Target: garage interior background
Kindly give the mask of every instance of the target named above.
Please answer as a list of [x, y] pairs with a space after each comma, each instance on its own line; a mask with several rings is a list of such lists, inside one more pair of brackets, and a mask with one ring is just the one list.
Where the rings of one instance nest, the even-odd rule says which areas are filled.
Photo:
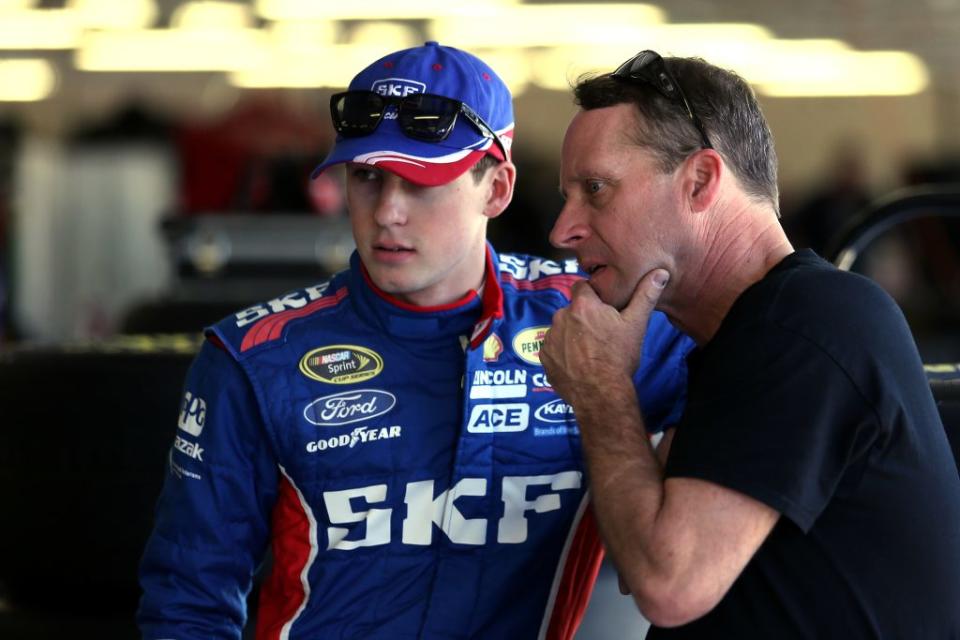
[[[610, 69], [643, 47], [669, 54], [695, 54], [737, 70], [755, 85], [773, 129], [780, 158], [784, 216], [798, 241], [820, 248], [836, 221], [807, 221], [805, 207], [817, 195], [846, 210], [916, 179], [918, 173], [951, 174], [960, 141], [960, 1], [814, 0], [803, 2], [677, 0], [667, 4], [545, 3], [493, 0], [462, 4], [437, 1], [334, 3], [307, 0], [195, 1], [161, 0], [0, 0], [0, 204], [7, 305], [4, 327], [7, 340], [102, 337], [118, 331], [134, 305], [171, 294], [179, 285], [180, 261], [201, 253], [209, 272], [226, 259], [212, 234], [188, 243], [176, 220], [203, 214], [303, 214], [331, 218], [343, 215], [339, 185], [330, 178], [308, 185], [305, 174], [332, 142], [326, 98], [358, 69], [386, 52], [432, 39], [469, 49], [490, 60], [516, 93], [516, 158], [521, 171], [517, 201], [493, 232], [506, 248], [548, 252], [544, 237], [560, 204], [556, 194], [556, 161], [564, 127], [574, 111], [567, 84], [582, 71]], [[268, 288], [220, 291], [241, 303], [276, 292]], [[271, 234], [259, 233], [266, 255]]]
[[[923, 182], [960, 182], [960, 0], [808, 0], [800, 4], [783, 0], [679, 0], [658, 4], [502, 0], [340, 3], [315, 0], [0, 0], [0, 350], [36, 342], [61, 344], [140, 332], [193, 331], [231, 310], [315, 281], [344, 264], [351, 248], [339, 182], [329, 175], [310, 184], [307, 174], [333, 142], [326, 101], [359, 69], [387, 52], [431, 39], [470, 50], [490, 62], [512, 88], [516, 98], [516, 160], [521, 174], [514, 204], [490, 231], [500, 249], [552, 253], [545, 236], [561, 204], [557, 192], [557, 160], [564, 128], [575, 110], [567, 87], [581, 72], [609, 70], [641, 49], [652, 48], [666, 55], [697, 55], [740, 72], [757, 90], [777, 141], [784, 222], [797, 244], [825, 250], [830, 236], [868, 202], [903, 186]], [[946, 295], [930, 299], [923, 269], [911, 266], [904, 254], [917, 247], [893, 238], [880, 249], [869, 269], [901, 303], [952, 307], [953, 320], [960, 316], [960, 279], [954, 250]], [[960, 360], [954, 331], [924, 347], [935, 360]]]

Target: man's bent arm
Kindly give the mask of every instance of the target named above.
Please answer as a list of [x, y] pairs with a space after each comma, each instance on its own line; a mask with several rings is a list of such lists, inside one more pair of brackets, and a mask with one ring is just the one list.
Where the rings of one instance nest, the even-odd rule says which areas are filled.
[[630, 373], [636, 369], [648, 319], [659, 295], [648, 276], [639, 284], [630, 305], [620, 313], [601, 302], [586, 282], [576, 284], [571, 305], [557, 312], [540, 354], [553, 387], [573, 408], [578, 421], [591, 484], [594, 507], [602, 535], [620, 573], [644, 614], [657, 626], [676, 626], [703, 616], [718, 603], [777, 522], [778, 512], [755, 499], [716, 484], [691, 478], [664, 478], [664, 468], [650, 444]]
[[649, 442], [633, 389], [626, 379], [623, 385], [608, 389], [608, 393], [591, 406], [583, 402], [573, 408], [581, 426], [582, 441], [590, 476], [592, 498], [601, 532], [614, 562], [644, 615], [658, 626], [674, 626], [694, 620], [711, 610], [720, 600], [774, 526], [779, 515], [774, 509], [741, 493], [705, 481], [688, 478], [665, 479], [662, 466]]

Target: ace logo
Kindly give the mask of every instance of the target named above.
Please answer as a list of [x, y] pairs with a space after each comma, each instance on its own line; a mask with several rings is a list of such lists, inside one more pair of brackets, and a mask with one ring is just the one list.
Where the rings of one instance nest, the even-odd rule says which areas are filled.
[[522, 403], [507, 403], [503, 404], [486, 404], [475, 406], [471, 412], [468, 424], [468, 432], [475, 433], [516, 432], [525, 430], [529, 423], [529, 405]]

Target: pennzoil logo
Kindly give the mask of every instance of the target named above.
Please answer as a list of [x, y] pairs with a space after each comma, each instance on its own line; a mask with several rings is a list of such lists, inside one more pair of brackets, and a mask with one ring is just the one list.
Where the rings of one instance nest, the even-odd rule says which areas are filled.
[[520, 332], [515, 336], [512, 343], [513, 349], [517, 356], [526, 362], [536, 365], [541, 365], [539, 354], [546, 334], [550, 326], [540, 326], [538, 327], [531, 327]]
[[331, 345], [312, 350], [304, 355], [300, 362], [300, 369], [303, 374], [312, 379], [322, 382], [334, 384], [352, 384], [368, 380], [378, 375], [383, 369], [383, 359], [378, 353], [363, 347], [352, 345]]

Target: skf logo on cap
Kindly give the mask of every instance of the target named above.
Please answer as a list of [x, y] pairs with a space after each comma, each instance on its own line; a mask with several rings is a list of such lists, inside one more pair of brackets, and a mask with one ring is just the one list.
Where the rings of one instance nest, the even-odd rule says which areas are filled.
[[369, 349], [353, 345], [331, 345], [312, 350], [304, 355], [300, 362], [300, 369], [303, 374], [312, 379], [322, 382], [334, 384], [352, 384], [373, 378], [383, 370], [383, 360], [379, 354]]
[[513, 349], [517, 356], [526, 362], [536, 365], [540, 365], [539, 353], [543, 343], [546, 334], [549, 329], [548, 325], [547, 326], [531, 327], [520, 332], [514, 337], [512, 345]]
[[380, 95], [387, 97], [404, 97], [416, 93], [426, 93], [426, 83], [400, 78], [386, 78], [374, 82], [371, 87], [371, 91]]

